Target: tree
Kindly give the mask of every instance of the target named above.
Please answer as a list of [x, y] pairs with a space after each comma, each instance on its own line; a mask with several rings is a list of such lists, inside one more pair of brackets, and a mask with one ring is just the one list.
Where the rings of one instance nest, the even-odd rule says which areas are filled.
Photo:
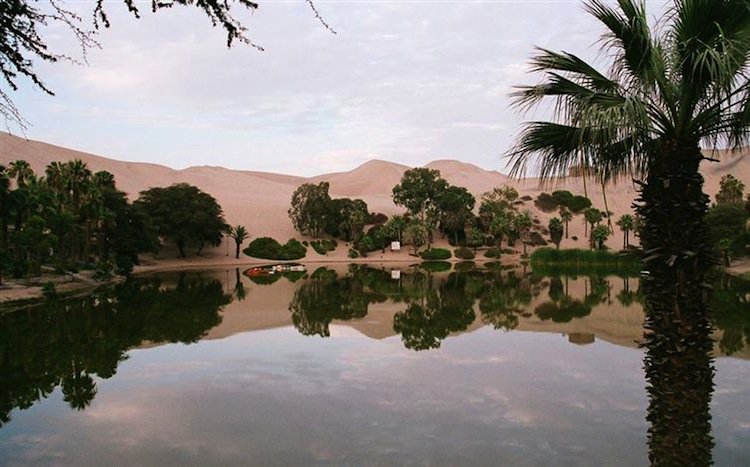
[[17, 187], [21, 188], [26, 187], [28, 181], [35, 176], [34, 172], [28, 162], [24, 160], [17, 160], [10, 163], [6, 174], [11, 178], [15, 178]]
[[412, 220], [407, 226], [404, 232], [404, 239], [413, 246], [414, 255], [418, 253], [420, 248], [428, 242], [429, 233], [424, 223], [417, 220]]
[[[698, 168], [706, 157], [700, 148], [724, 145], [731, 150], [747, 145], [750, 125], [750, 96], [747, 75], [750, 62], [750, 11], [746, 0], [682, 0], [674, 2], [663, 17], [657, 20], [658, 28], [652, 31], [644, 2], [621, 0], [613, 7], [601, 0], [587, 0], [585, 9], [598, 20], [605, 30], [601, 43], [612, 64], [604, 74], [574, 54], [540, 49], [531, 62], [532, 71], [543, 75], [540, 84], [520, 89], [515, 95], [516, 104], [526, 109], [543, 102], [555, 111], [554, 120], [526, 123], [510, 155], [513, 174], [521, 174], [532, 160], [542, 181], [563, 177], [572, 165], [581, 165], [598, 179], [607, 182], [626, 175], [639, 181], [635, 212], [643, 218], [640, 240], [650, 278], [644, 288], [648, 313], [677, 328], [682, 316], [706, 317], [707, 277], [714, 257], [705, 220], [709, 199], [703, 191], [703, 178]], [[709, 464], [699, 451], [673, 446], [675, 459], [669, 464]], [[711, 326], [691, 326], [696, 334]], [[655, 436], [673, 436], [672, 432], [662, 431]]]
[[464, 187], [452, 186], [448, 186], [445, 190], [438, 194], [436, 201], [436, 205], [438, 212], [440, 226], [444, 232], [453, 234], [454, 238], [454, 244], [458, 245], [459, 241], [459, 234], [464, 232], [466, 224], [473, 216], [473, 211], [476, 201], [473, 195]]
[[528, 235], [533, 224], [530, 213], [526, 211], [514, 217], [512, 223], [512, 228], [515, 236], [522, 239], [523, 247], [523, 254], [526, 255], [527, 253]]
[[200, 254], [205, 243], [216, 246], [220, 245], [223, 233], [227, 228], [221, 207], [212, 196], [189, 184], [182, 183], [163, 188], [159, 187], [141, 192], [136, 204], [141, 208], [151, 217], [160, 237], [167, 239], [175, 243], [181, 257], [185, 258], [185, 247], [190, 243], [197, 244], [197, 254]]
[[[603, 212], [595, 208], [587, 208], [584, 212], [584, 219], [586, 223], [587, 229], [589, 225], [592, 233], [594, 226], [599, 224], [602, 220], [604, 216]], [[589, 236], [590, 240], [592, 238], [590, 234]]]
[[610, 234], [610, 230], [606, 225], [599, 224], [592, 228], [591, 233], [591, 249], [595, 244], [598, 249], [604, 249], [604, 245]]
[[563, 206], [561, 207], [559, 212], [561, 221], [564, 223], [565, 229], [565, 237], [567, 240], [569, 230], [568, 226], [570, 221], [572, 221], [573, 217], [573, 213], [567, 208]]
[[504, 236], [511, 236], [513, 221], [516, 215], [513, 211], [503, 211], [494, 217], [491, 222], [489, 228], [490, 233], [493, 235], [499, 249], [502, 249], [502, 241]]
[[331, 214], [331, 199], [329, 193], [329, 182], [321, 182], [317, 184], [306, 183], [300, 186], [294, 191], [291, 201], [291, 207], [288, 213], [296, 230], [305, 235], [309, 235], [315, 237], [321, 236], [327, 221]]
[[559, 249], [563, 234], [564, 229], [562, 221], [558, 217], [554, 217], [549, 220], [548, 228], [550, 233], [550, 238], [555, 245], [557, 249]]
[[629, 233], [633, 230], [635, 223], [634, 217], [628, 214], [624, 214], [617, 220], [616, 224], [620, 229], [623, 233], [623, 249], [627, 249], [629, 245]]
[[466, 236], [466, 245], [473, 248], [474, 254], [476, 254], [477, 247], [483, 246], [486, 240], [485, 235], [481, 230], [473, 226], [467, 229]]
[[743, 199], [745, 186], [743, 182], [736, 178], [731, 174], [727, 174], [722, 177], [720, 181], [720, 189], [716, 196], [716, 200], [717, 204], [736, 204], [740, 205], [743, 203]]
[[237, 225], [229, 228], [229, 236], [235, 241], [236, 247], [235, 258], [238, 259], [240, 252], [242, 243], [250, 236], [246, 229], [243, 225]]
[[403, 233], [408, 224], [408, 219], [401, 215], [394, 215], [384, 224], [384, 228], [387, 234], [391, 237], [396, 239], [401, 243], [403, 239]]
[[393, 200], [396, 205], [405, 207], [411, 216], [417, 217], [424, 222], [429, 208], [436, 207], [436, 203], [439, 196], [448, 188], [448, 184], [441, 176], [438, 170], [423, 168], [415, 168], [405, 171], [399, 184], [394, 187], [392, 191]]
[[[71, 57], [52, 51], [41, 32], [46, 27], [60, 26], [70, 31], [77, 40], [84, 56], [88, 50], [99, 47], [96, 36], [100, 27], [109, 28], [110, 24], [104, 0], [91, 1], [93, 25], [86, 24], [78, 13], [64, 8], [61, 2], [41, 2], [42, 6], [29, 0], [4, 0], [0, 13], [0, 22], [3, 26], [3, 33], [0, 37], [0, 74], [12, 91], [18, 90], [17, 78], [26, 77], [42, 91], [50, 95], [55, 95], [33, 68], [39, 62], [76, 61]], [[255, 11], [259, 6], [254, 0], [238, 0], [231, 2], [224, 0], [170, 0], [162, 1], [152, 0], [149, 4], [152, 12], [177, 6], [193, 6], [202, 10], [213, 26], [222, 28], [226, 32], [228, 48], [236, 42], [247, 44], [262, 52], [263, 48], [250, 39], [247, 27], [235, 16], [238, 10]], [[0, 115], [6, 120], [12, 121], [24, 128], [26, 123], [7, 92], [0, 88]], [[135, 18], [140, 18], [139, 2], [132, 0], [121, 0]], [[326, 29], [335, 34], [334, 30], [326, 23], [318, 12], [312, 0], [307, 0], [314, 15]]]

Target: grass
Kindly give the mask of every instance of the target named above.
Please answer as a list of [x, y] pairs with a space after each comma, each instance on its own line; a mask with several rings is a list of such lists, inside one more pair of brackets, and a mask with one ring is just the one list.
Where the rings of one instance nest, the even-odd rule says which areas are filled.
[[603, 250], [564, 249], [560, 250], [549, 248], [539, 248], [531, 254], [530, 262], [534, 272], [545, 275], [573, 275], [591, 273], [611, 275], [630, 276], [637, 275], [643, 266], [638, 255], [632, 254], [615, 253]]

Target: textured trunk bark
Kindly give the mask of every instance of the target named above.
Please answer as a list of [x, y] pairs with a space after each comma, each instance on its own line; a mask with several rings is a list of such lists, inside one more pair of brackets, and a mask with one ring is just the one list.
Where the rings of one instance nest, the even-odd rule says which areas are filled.
[[644, 252], [644, 264], [649, 273], [643, 283], [646, 301], [645, 344], [647, 350], [644, 359], [649, 398], [648, 421], [649, 455], [652, 465], [710, 465], [712, 442], [709, 405], [713, 384], [709, 313], [706, 305], [708, 300], [707, 273], [716, 262], [712, 254], [704, 218], [709, 200], [702, 190], [703, 179], [698, 170], [702, 155], [697, 144], [680, 145], [672, 141], [663, 141], [649, 164], [649, 176], [641, 188], [636, 210], [643, 217], [644, 225], [640, 239]]

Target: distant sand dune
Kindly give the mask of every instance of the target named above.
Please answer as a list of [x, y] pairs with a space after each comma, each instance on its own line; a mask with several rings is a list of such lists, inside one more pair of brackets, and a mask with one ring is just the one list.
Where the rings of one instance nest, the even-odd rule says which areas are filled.
[[[228, 223], [247, 225], [253, 237], [266, 235], [285, 240], [296, 235], [287, 214], [292, 193], [301, 183], [329, 181], [331, 195], [365, 199], [371, 210], [390, 215], [404, 211], [391, 202], [391, 189], [400, 179], [407, 166], [380, 160], [372, 160], [348, 172], [325, 174], [309, 178], [288, 175], [227, 169], [219, 167], [203, 166], [177, 170], [156, 164], [119, 161], [35, 141], [30, 141], [0, 132], [0, 162], [5, 163], [19, 159], [27, 160], [37, 173], [42, 173], [46, 165], [53, 161], [65, 161], [77, 158], [85, 160], [93, 171], [106, 170], [114, 174], [119, 188], [126, 192], [132, 199], [137, 198], [139, 192], [148, 188], [182, 182], [193, 184], [217, 198], [224, 209]], [[566, 189], [576, 193], [584, 193], [583, 180], [579, 177], [571, 177], [541, 188], [538, 179], [510, 180], [502, 173], [483, 169], [468, 163], [452, 160], [437, 160], [425, 166], [440, 170], [443, 177], [451, 183], [465, 187], [477, 197], [498, 185], [509, 184], [517, 188], [522, 196], [527, 195], [534, 198], [543, 191]], [[723, 159], [720, 163], [704, 163], [705, 191], [713, 196], [718, 190], [720, 178], [729, 172], [750, 186], [750, 158], [744, 157], [745, 152], [725, 154], [721, 151], [711, 155]], [[624, 213], [631, 213], [636, 191], [631, 180], [622, 180], [606, 190], [609, 209], [614, 212], [615, 218]], [[580, 238], [576, 243], [571, 239], [563, 240], [563, 247], [585, 246], [583, 216], [577, 216], [570, 225], [570, 235]], [[604, 209], [601, 186], [597, 186], [588, 179], [587, 191], [595, 206]], [[523, 207], [539, 217], [544, 226], [555, 213], [542, 213], [535, 208], [533, 201], [528, 201]], [[609, 241], [610, 247], [619, 248], [622, 244], [622, 234], [618, 229]]]

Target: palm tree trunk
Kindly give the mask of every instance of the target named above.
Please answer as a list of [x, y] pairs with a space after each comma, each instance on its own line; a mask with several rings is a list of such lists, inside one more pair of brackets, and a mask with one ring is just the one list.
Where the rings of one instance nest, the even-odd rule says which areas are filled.
[[605, 213], [607, 217], [608, 227], [610, 232], [614, 232], [612, 225], [611, 217], [609, 213], [607, 197], [606, 196], [606, 189], [604, 180], [603, 179], [601, 183], [602, 187], [603, 200], [605, 208]]
[[711, 290], [706, 286], [708, 273], [714, 263], [705, 218], [709, 200], [702, 190], [703, 178], [698, 170], [702, 156], [697, 141], [681, 145], [671, 140], [663, 140], [650, 162], [648, 179], [641, 185], [637, 211], [645, 220], [640, 239], [646, 255], [644, 262], [650, 273], [643, 283], [646, 315], [645, 334], [647, 352], [644, 358], [649, 396], [649, 454], [652, 464], [675, 465], [710, 465], [712, 442], [709, 405], [711, 394], [713, 370], [712, 366], [709, 313], [706, 306]]

